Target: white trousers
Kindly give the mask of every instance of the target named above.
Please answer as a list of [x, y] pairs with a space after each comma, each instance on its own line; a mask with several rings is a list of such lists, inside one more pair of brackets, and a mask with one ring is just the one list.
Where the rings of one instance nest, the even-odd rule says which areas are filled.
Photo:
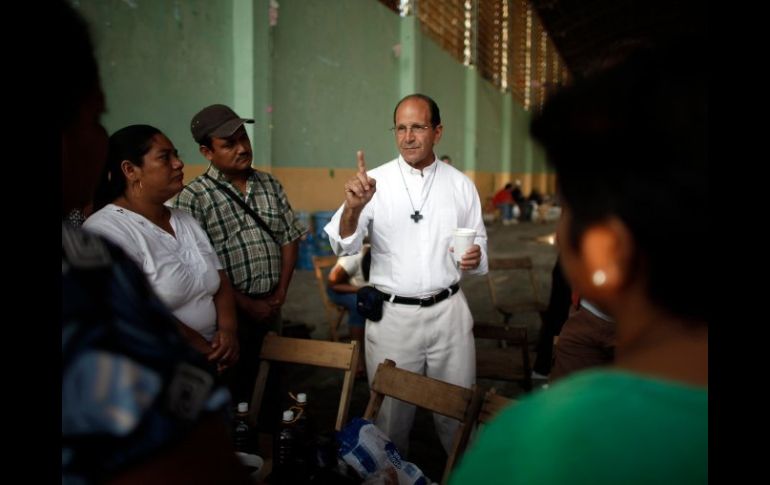
[[[428, 307], [384, 302], [383, 317], [379, 322], [367, 321], [365, 335], [366, 368], [370, 386], [378, 365], [386, 359], [394, 360], [397, 367], [457, 385], [469, 388], [475, 383], [475, 345], [472, 331], [473, 320], [465, 297], [461, 290], [439, 303]], [[407, 456], [409, 445], [409, 435], [414, 419], [415, 407], [386, 396], [375, 424], [388, 435], [403, 456]], [[448, 453], [451, 448], [454, 434], [459, 426], [459, 421], [439, 415], [434, 413], [434, 423], [443, 447]]]

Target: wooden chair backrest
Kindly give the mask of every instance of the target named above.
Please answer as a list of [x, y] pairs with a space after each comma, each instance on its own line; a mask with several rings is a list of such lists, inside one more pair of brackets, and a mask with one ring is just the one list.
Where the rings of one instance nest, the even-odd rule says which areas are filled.
[[532, 389], [531, 373], [532, 371], [527, 327], [523, 326], [505, 325], [482, 322], [475, 322], [473, 328], [474, 338], [493, 340], [504, 343], [505, 347], [477, 347], [476, 356], [476, 374], [477, 378], [483, 378], [513, 382], [519, 382], [527, 392]]
[[523, 257], [514, 257], [490, 258], [488, 264], [487, 282], [489, 287], [490, 295], [493, 306], [500, 307], [499, 295], [496, 286], [496, 279], [500, 278], [500, 272], [505, 271], [517, 271], [515, 270], [527, 271], [532, 291], [532, 298], [524, 301], [535, 303], [540, 301], [537, 281], [535, 277], [534, 269], [532, 261], [528, 255]]
[[265, 336], [260, 355], [261, 361], [249, 412], [250, 425], [255, 426], [260, 409], [271, 362], [279, 362], [314, 366], [340, 370], [344, 372], [344, 377], [335, 425], [335, 430], [339, 431], [347, 420], [358, 361], [359, 355], [356, 341], [345, 343], [283, 337], [271, 332]]
[[484, 397], [477, 420], [478, 424], [486, 424], [490, 421], [505, 408], [517, 401], [503, 396], [498, 395], [495, 389], [493, 388], [485, 393]]
[[455, 436], [452, 448], [447, 459], [441, 484], [446, 482], [460, 455], [467, 445], [482, 400], [481, 393], [475, 385], [470, 389], [448, 383], [402, 369], [397, 368], [395, 362], [389, 359], [378, 365], [370, 390], [370, 399], [364, 415], [365, 419], [374, 420], [377, 416], [385, 396], [394, 398], [433, 412], [459, 420], [461, 424]]

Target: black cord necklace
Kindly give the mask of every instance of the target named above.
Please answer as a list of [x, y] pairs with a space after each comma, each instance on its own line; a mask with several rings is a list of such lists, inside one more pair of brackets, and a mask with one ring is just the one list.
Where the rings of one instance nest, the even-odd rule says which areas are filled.
[[438, 166], [434, 167], [434, 172], [429, 185], [428, 190], [424, 199], [419, 209], [415, 209], [408, 187], [406, 183], [400, 163], [398, 163], [399, 169], [400, 174], [409, 199], [410, 205], [413, 209], [414, 213], [409, 216], [417, 224], [424, 216], [420, 212], [423, 208], [426, 202], [429, 195], [438, 170]]

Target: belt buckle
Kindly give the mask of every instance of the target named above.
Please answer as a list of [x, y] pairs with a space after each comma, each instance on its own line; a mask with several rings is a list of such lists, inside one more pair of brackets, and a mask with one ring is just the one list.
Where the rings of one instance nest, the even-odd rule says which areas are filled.
[[436, 295], [431, 295], [430, 297], [419, 299], [419, 303], [421, 307], [424, 307], [431, 306], [436, 303]]
[[441, 295], [441, 293], [437, 293], [439, 294], [430, 295], [432, 296], [422, 299], [420, 299], [420, 306], [427, 307], [427, 306], [431, 306], [437, 303], [437, 297]]

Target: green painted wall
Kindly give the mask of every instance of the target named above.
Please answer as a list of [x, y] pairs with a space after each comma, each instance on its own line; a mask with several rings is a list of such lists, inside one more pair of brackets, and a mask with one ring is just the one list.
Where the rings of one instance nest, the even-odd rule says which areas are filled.
[[478, 81], [477, 108], [477, 129], [478, 157], [476, 171], [496, 172], [500, 171], [502, 166], [501, 157], [501, 130], [503, 98], [501, 93], [489, 82], [483, 78]]
[[440, 108], [444, 130], [441, 140], [435, 149], [437, 157], [447, 153], [452, 159], [454, 166], [462, 170], [467, 166], [464, 159], [465, 101], [465, 67], [437, 45], [431, 38], [421, 33], [423, 37], [421, 54], [422, 62], [422, 86], [421, 91], [434, 99]]
[[130, 124], [144, 123], [154, 125], [166, 133], [179, 150], [186, 163], [205, 163], [190, 135], [189, 124], [192, 116], [208, 103], [232, 103], [233, 90], [232, 0], [155, 0], [151, 1], [131, 0], [79, 0], [70, 2], [81, 13], [90, 25], [96, 48], [108, 110], [102, 121], [110, 133]]
[[525, 172], [525, 146], [530, 143], [529, 132], [529, 124], [531, 117], [529, 112], [525, 111], [522, 105], [515, 101], [513, 103], [513, 119], [511, 133], [511, 171], [514, 173], [520, 173]]
[[[418, 27], [406, 29], [404, 20], [375, 0], [280, 0], [277, 25], [267, 26], [268, 0], [70, 0], [91, 25], [109, 108], [103, 122], [110, 132], [132, 123], [150, 123], [165, 131], [180, 150], [187, 164], [205, 164], [189, 134], [189, 118], [203, 106], [219, 102], [238, 107], [240, 115], [258, 118], [253, 136], [256, 165], [280, 168], [355, 168], [355, 150], [364, 149], [370, 168], [380, 165], [398, 154], [391, 131], [393, 107], [400, 97], [405, 78], [411, 75], [418, 90], [435, 98], [441, 109], [445, 133], [435, 152], [450, 155], [458, 168], [487, 172], [542, 172], [547, 170], [543, 151], [529, 140], [528, 128], [531, 115], [513, 101], [510, 128], [505, 128], [511, 144], [505, 142], [502, 123], [503, 96], [487, 81], [451, 57]], [[405, 30], [416, 38], [406, 40], [406, 51], [397, 56], [394, 47], [403, 42]], [[510, 147], [510, 167], [502, 160], [503, 146]], [[403, 66], [410, 59], [416, 66]]]
[[375, 167], [397, 156], [394, 136], [390, 131], [393, 109], [398, 99], [398, 78], [397, 61], [392, 47], [399, 42], [399, 17], [376, 1], [346, 0], [281, 0], [278, 23], [273, 29], [273, 167], [309, 167], [356, 168], [356, 150], [363, 148], [369, 167]]

